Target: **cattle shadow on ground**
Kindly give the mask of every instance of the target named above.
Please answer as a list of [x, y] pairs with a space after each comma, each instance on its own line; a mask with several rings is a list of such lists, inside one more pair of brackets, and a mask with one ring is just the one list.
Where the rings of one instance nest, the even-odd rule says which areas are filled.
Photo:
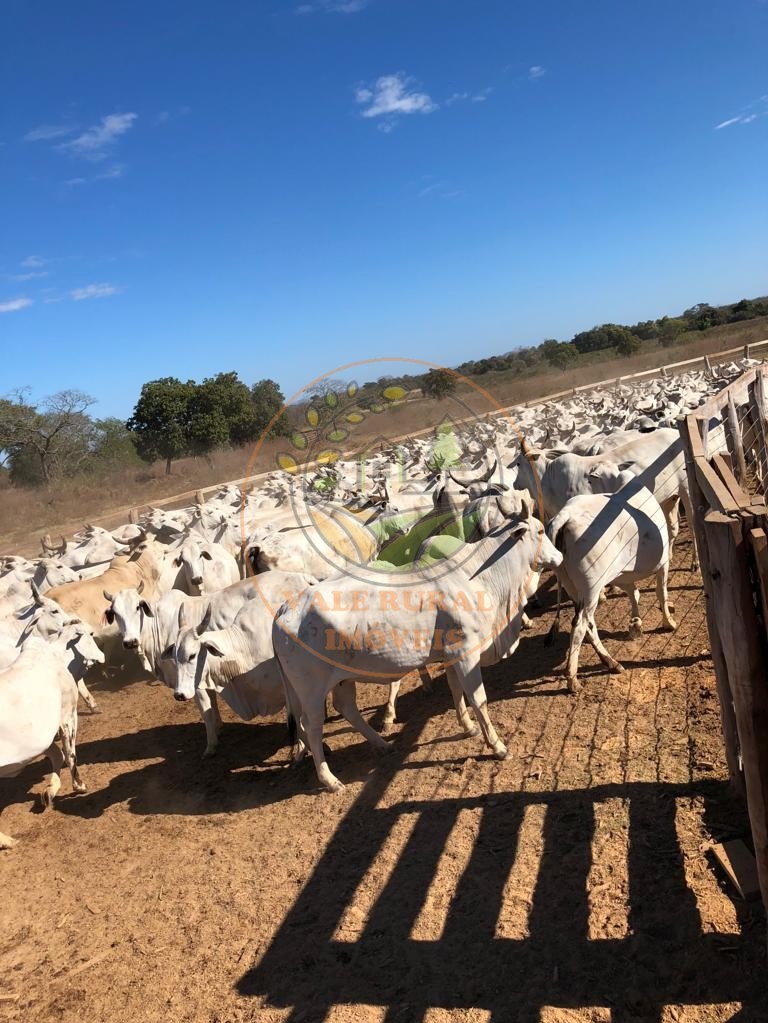
[[[401, 803], [383, 808], [377, 806], [398, 763], [372, 778], [343, 820], [265, 953], [238, 980], [238, 993], [287, 1010], [289, 1023], [323, 1023], [333, 1006], [381, 1006], [386, 1023], [423, 1023], [428, 1008], [485, 1010], [493, 1023], [538, 1023], [542, 1006], [608, 1006], [613, 1023], [661, 1023], [663, 1005], [741, 1002], [743, 1007], [736, 1020], [762, 1022], [768, 989], [764, 978], [743, 970], [741, 961], [748, 942], [762, 941], [762, 914], [753, 908], [742, 908], [739, 934], [703, 933], [694, 895], [687, 884], [675, 818], [677, 803], [701, 797], [709, 809], [731, 800], [726, 783], [716, 781], [691, 784], [631, 783], [560, 792], [521, 792]], [[590, 941], [587, 885], [597, 803], [618, 798], [627, 801], [629, 818], [627, 935]], [[497, 936], [497, 925], [506, 882], [515, 859], [524, 813], [533, 804], [544, 805], [543, 850], [528, 920], [528, 936], [514, 939]], [[459, 813], [469, 809], [480, 813], [480, 825], [466, 868], [458, 880], [439, 938], [418, 941], [410, 936]], [[357, 890], [398, 820], [413, 814], [417, 820], [385, 884], [354, 938], [342, 938], [337, 929]]]

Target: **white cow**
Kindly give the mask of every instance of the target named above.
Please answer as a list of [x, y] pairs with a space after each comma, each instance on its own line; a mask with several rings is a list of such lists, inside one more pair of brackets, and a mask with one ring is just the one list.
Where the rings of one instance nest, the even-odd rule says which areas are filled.
[[215, 753], [221, 721], [217, 703], [218, 693], [243, 720], [276, 713], [285, 703], [282, 681], [272, 646], [272, 624], [274, 615], [285, 601], [294, 601], [313, 581], [310, 577], [297, 573], [268, 572], [258, 578], [260, 599], [249, 601], [229, 628], [210, 631], [213, 616], [209, 608], [199, 625], [191, 626], [185, 615], [185, 604], [179, 610], [178, 625], [179, 631], [174, 643], [164, 652], [163, 657], [174, 659], [177, 678], [174, 695], [177, 700], [196, 699], [206, 728], [205, 757]]
[[208, 595], [239, 581], [241, 576], [237, 561], [234, 556], [221, 546], [206, 540], [190, 535], [183, 543], [174, 561], [175, 566], [182, 568], [187, 584], [188, 592], [192, 595]]
[[[104, 656], [94, 642], [92, 632], [80, 626], [71, 626], [54, 642], [31, 638], [10, 666], [0, 672], [0, 777], [12, 777], [43, 754], [49, 758], [53, 771], [47, 778], [42, 798], [45, 806], [50, 806], [61, 785], [59, 774], [65, 762], [71, 772], [74, 791], [81, 792], [86, 790], [77, 768], [76, 753], [78, 691], [71, 668], [77, 672], [93, 663], [103, 663]], [[16, 841], [0, 832], [0, 849], [10, 848]], [[57, 734], [62, 738], [63, 753], [56, 743]]]
[[480, 667], [512, 655], [518, 644], [523, 608], [538, 580], [538, 572], [560, 565], [562, 556], [549, 541], [539, 520], [513, 521], [467, 549], [459, 565], [447, 570], [444, 563], [388, 577], [371, 569], [357, 572], [355, 578], [340, 576], [320, 582], [278, 612], [273, 629], [273, 644], [285, 677], [290, 721], [298, 721], [302, 740], [308, 741], [321, 785], [334, 792], [344, 787], [328, 768], [321, 738], [326, 695], [333, 690], [334, 704], [351, 725], [380, 750], [389, 749], [388, 743], [365, 722], [355, 705], [355, 680], [382, 683], [439, 660], [444, 663], [461, 726], [467, 734], [476, 734], [464, 702], [465, 694], [475, 713], [487, 743], [500, 760], [508, 753], [490, 721]]
[[666, 518], [654, 495], [634, 479], [614, 495], [581, 495], [571, 498], [547, 526], [547, 536], [562, 555], [562, 563], [556, 571], [558, 579], [576, 605], [566, 665], [566, 676], [570, 692], [577, 692], [579, 652], [586, 634], [603, 662], [614, 673], [624, 669], [608, 652], [600, 639], [594, 617], [602, 589], [612, 583], [626, 592], [632, 604], [630, 636], [636, 639], [641, 633], [638, 581], [656, 574], [657, 594], [665, 627], [673, 631], [677, 627], [671, 615], [667, 589], [670, 550]]

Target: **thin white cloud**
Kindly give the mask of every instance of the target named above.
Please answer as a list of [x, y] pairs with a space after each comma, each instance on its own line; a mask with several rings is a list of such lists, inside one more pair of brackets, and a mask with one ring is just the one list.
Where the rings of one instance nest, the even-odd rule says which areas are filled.
[[37, 269], [41, 268], [47, 264], [48, 260], [42, 257], [35, 255], [30, 255], [21, 261], [20, 266], [26, 269]]
[[108, 283], [94, 283], [70, 291], [70, 297], [76, 301], [80, 301], [98, 298], [108, 297], [119, 293], [122, 290], [118, 287]]
[[359, 86], [355, 91], [355, 101], [362, 106], [361, 116], [368, 119], [381, 117], [385, 119], [380, 126], [381, 130], [387, 132], [392, 130], [397, 118], [402, 115], [419, 114], [429, 114], [437, 110], [438, 106], [427, 93], [413, 89], [414, 81], [403, 73], [398, 73], [379, 77], [371, 87]]
[[546, 74], [546, 68], [539, 65], [529, 66], [528, 73], [528, 79], [533, 80], [539, 79]]
[[716, 125], [714, 130], [719, 130], [734, 125], [746, 125], [756, 120], [757, 114], [751, 114], [749, 115], [740, 115], [726, 120]]
[[768, 116], [768, 94], [764, 94], [754, 101], [743, 107], [740, 113], [719, 123], [714, 126], [714, 131], [737, 125], [747, 125], [754, 122], [759, 117]]
[[25, 273], [12, 275], [4, 275], [6, 279], [18, 282], [22, 282], [34, 279], [42, 278], [48, 276], [48, 271], [30, 271]]
[[99, 124], [91, 127], [69, 142], [63, 143], [59, 148], [74, 155], [93, 160], [100, 160], [105, 158], [107, 150], [123, 135], [131, 128], [138, 115], [131, 113], [112, 114], [102, 118]]
[[24, 297], [20, 297], [0, 304], [0, 313], [5, 313], [17, 311], [25, 308], [33, 304], [31, 299]]
[[486, 101], [488, 97], [494, 90], [494, 86], [490, 86], [473, 93], [468, 91], [460, 92], [455, 92], [446, 99], [444, 105], [449, 107], [457, 103], [464, 102], [480, 103]]
[[368, 6], [371, 0], [314, 0], [314, 2], [301, 3], [295, 10], [295, 14], [304, 15], [316, 13], [338, 13], [347, 14], [356, 13], [362, 10]]
[[30, 131], [24, 136], [24, 140], [29, 142], [54, 140], [71, 134], [77, 130], [76, 126], [66, 125], [42, 125]]
[[97, 174], [90, 178], [80, 176], [69, 179], [64, 182], [65, 186], [71, 188], [78, 187], [93, 182], [105, 180], [112, 180], [121, 178], [124, 174], [125, 168], [124, 164], [115, 164], [102, 173]]

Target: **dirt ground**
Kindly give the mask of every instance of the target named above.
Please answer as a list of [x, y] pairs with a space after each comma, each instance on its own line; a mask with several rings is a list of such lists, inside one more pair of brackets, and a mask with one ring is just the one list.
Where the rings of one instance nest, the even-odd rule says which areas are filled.
[[[489, 758], [478, 739], [459, 739], [445, 680], [434, 667], [432, 692], [410, 678], [401, 693], [393, 753], [380, 758], [339, 719], [326, 725], [332, 768], [348, 786], [341, 796], [319, 793], [311, 763], [289, 770], [281, 720], [247, 724], [226, 717], [219, 755], [203, 763], [204, 732], [193, 704], [176, 704], [165, 688], [117, 678], [94, 687], [104, 713], [82, 717], [78, 750], [88, 794], [60, 798], [55, 809], [39, 816], [30, 794], [46, 770], [42, 761], [3, 788], [2, 828], [22, 842], [0, 858], [0, 1018], [16, 1021], [139, 1021], [403, 1023], [576, 1023], [580, 1021], [764, 1021], [768, 1018], [764, 916], [759, 904], [735, 901], [711, 866], [708, 841], [746, 833], [743, 811], [727, 785], [700, 580], [688, 570], [691, 546], [682, 537], [671, 582], [679, 629], [673, 637], [660, 631], [660, 614], [646, 588], [643, 640], [627, 642], [628, 606], [625, 597], [611, 597], [597, 617], [603, 636], [627, 667], [624, 675], [608, 676], [585, 646], [583, 691], [570, 697], [552, 670], [564, 655], [565, 635], [551, 648], [544, 644], [553, 594], [545, 587], [535, 624], [512, 659], [484, 673], [493, 721], [513, 753], [506, 763]], [[360, 702], [378, 721], [385, 690], [373, 685], [359, 688]]]

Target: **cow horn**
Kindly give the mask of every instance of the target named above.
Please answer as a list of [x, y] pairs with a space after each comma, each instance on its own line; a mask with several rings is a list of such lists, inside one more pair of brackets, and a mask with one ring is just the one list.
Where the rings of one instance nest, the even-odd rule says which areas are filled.
[[44, 554], [49, 554], [54, 553], [54, 548], [52, 547], [50, 534], [47, 533], [41, 537], [41, 547]]
[[44, 606], [42, 598], [38, 588], [34, 581], [32, 581], [31, 586], [34, 602], [38, 607]]
[[65, 554], [67, 550], [68, 543], [65, 537], [63, 535], [60, 537], [61, 541], [61, 549], [57, 552], [61, 555]]
[[210, 604], [209, 604], [201, 621], [197, 627], [196, 631], [198, 636], [200, 636], [207, 631], [210, 624], [212, 613]]
[[178, 617], [178, 625], [179, 629], [184, 629], [187, 625], [187, 618], [185, 605], [182, 603], [179, 608]]
[[453, 481], [458, 485], [464, 487], [468, 486], [473, 483], [484, 483], [488, 481], [496, 470], [497, 464], [497, 459], [494, 459], [493, 463], [487, 468], [485, 472], [479, 476], [469, 479], [462, 479], [454, 475], [450, 468], [447, 473]]
[[140, 596], [144, 590], [145, 586], [145, 581], [143, 580], [142, 579], [137, 588], [137, 592]]
[[109, 591], [103, 590], [103, 596], [106, 601], [111, 604], [114, 600], [114, 596]]

